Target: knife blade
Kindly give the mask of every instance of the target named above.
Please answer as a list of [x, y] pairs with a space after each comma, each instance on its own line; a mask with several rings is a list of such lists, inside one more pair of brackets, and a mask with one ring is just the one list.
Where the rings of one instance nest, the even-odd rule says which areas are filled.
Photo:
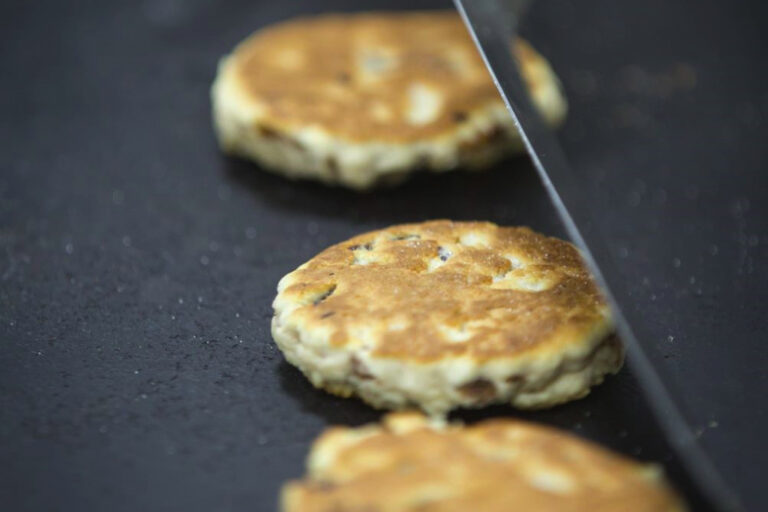
[[612, 309], [617, 330], [627, 350], [629, 366], [639, 382], [656, 420], [679, 459], [694, 487], [717, 510], [734, 512], [742, 510], [738, 496], [731, 490], [701, 447], [652, 363], [643, 346], [636, 337], [619, 304], [629, 300], [629, 289], [622, 277], [609, 245], [599, 229], [598, 215], [573, 173], [554, 135], [533, 107], [510, 49], [510, 43], [527, 0], [453, 0], [514, 120], [527, 151], [572, 241], [579, 247], [586, 262], [602, 289]]

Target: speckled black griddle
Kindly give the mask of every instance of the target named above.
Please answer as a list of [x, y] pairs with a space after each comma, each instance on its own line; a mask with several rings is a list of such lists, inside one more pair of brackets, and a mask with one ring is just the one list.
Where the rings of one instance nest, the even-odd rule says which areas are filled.
[[[293, 2], [153, 0], [141, 2], [9, 2], [0, 7], [0, 500], [2, 510], [231, 511], [273, 510], [282, 481], [300, 475], [310, 440], [328, 424], [373, 422], [379, 414], [358, 401], [338, 399], [315, 389], [281, 358], [269, 335], [270, 304], [278, 278], [326, 246], [360, 232], [400, 222], [442, 217], [528, 225], [550, 234], [563, 233], [533, 170], [524, 158], [510, 160], [489, 173], [424, 176], [398, 188], [362, 195], [306, 183], [292, 183], [218, 154], [210, 126], [208, 91], [218, 58], [253, 29], [297, 14], [351, 8], [356, 2]], [[543, 0], [534, 7], [523, 31], [552, 62], [564, 82], [572, 108], [560, 138], [576, 170], [589, 182], [590, 199], [605, 206], [604, 224], [634, 290], [634, 304], [648, 321], [636, 327], [706, 448], [750, 510], [762, 510], [766, 502], [768, 358], [765, 312], [768, 308], [768, 72], [764, 66], [766, 9], [761, 2]], [[684, 490], [687, 486], [649, 417], [630, 372], [622, 372], [584, 400], [544, 412], [520, 414], [505, 406], [455, 415], [470, 421], [492, 415], [515, 415], [564, 427], [636, 457], [663, 461]], [[450, 6], [450, 2], [377, 2], [371, 8]]]

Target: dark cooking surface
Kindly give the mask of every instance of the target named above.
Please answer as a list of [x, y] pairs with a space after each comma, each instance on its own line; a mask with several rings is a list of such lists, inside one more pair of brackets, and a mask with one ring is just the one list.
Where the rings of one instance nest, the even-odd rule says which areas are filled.
[[[280, 357], [269, 336], [270, 304], [278, 278], [325, 246], [359, 232], [398, 222], [440, 217], [526, 224], [555, 235], [562, 232], [532, 169], [522, 157], [486, 174], [424, 177], [399, 188], [362, 196], [309, 184], [294, 184], [218, 155], [210, 128], [208, 90], [218, 57], [254, 28], [302, 12], [319, 11], [318, 2], [156, 0], [141, 2], [19, 2], [2, 5], [0, 98], [0, 501], [6, 510], [271, 510], [281, 481], [299, 476], [309, 441], [328, 423], [356, 424], [377, 419], [377, 413], [356, 401], [341, 400], [315, 390]], [[766, 40], [757, 23], [768, 19], [760, 2], [635, 2], [541, 0], [526, 25], [526, 33], [553, 62], [566, 85], [572, 109], [561, 136], [567, 153], [607, 212], [603, 222], [626, 269], [638, 307], [647, 319], [637, 332], [663, 366], [705, 446], [752, 510], [761, 510], [766, 495], [762, 479], [768, 469], [764, 311], [768, 305], [767, 250], [768, 72], [763, 64]], [[525, 417], [557, 424], [636, 456], [674, 463], [655, 433], [629, 373], [623, 372], [580, 402]], [[515, 415], [510, 408], [500, 407], [460, 416]], [[422, 6], [417, 2], [378, 2], [378, 6]], [[324, 2], [329, 10], [344, 8], [341, 2]]]

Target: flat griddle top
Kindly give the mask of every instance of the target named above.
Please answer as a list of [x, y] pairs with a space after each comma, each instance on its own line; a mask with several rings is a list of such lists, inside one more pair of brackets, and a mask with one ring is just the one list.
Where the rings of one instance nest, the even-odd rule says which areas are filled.
[[[378, 413], [357, 401], [338, 399], [314, 388], [280, 356], [269, 335], [270, 305], [278, 278], [326, 246], [360, 232], [396, 223], [435, 218], [476, 219], [529, 226], [555, 236], [563, 232], [533, 169], [524, 158], [512, 159], [489, 173], [424, 176], [396, 188], [363, 195], [307, 183], [292, 183], [218, 154], [210, 125], [208, 92], [218, 58], [253, 29], [297, 14], [347, 8], [357, 2], [286, 2], [153, 0], [145, 2], [17, 2], [3, 7], [0, 139], [0, 499], [14, 510], [273, 510], [280, 483], [301, 474], [309, 442], [329, 423], [357, 424], [378, 419]], [[768, 306], [768, 172], [768, 71], [763, 64], [767, 40], [758, 23], [768, 18], [761, 2], [629, 2], [554, 0], [535, 4], [524, 33], [550, 59], [565, 85], [572, 109], [560, 136], [572, 164], [589, 184], [590, 199], [605, 206], [604, 224], [634, 290], [635, 304], [648, 320], [636, 333], [648, 345], [706, 448], [753, 511], [766, 501], [762, 475], [768, 469], [766, 391], [765, 312]], [[676, 463], [655, 430], [629, 371], [598, 387], [589, 398], [544, 412], [519, 414], [506, 406], [455, 415], [469, 421], [488, 416], [518, 416], [557, 425], [639, 458], [664, 461], [676, 477]], [[370, 8], [450, 6], [449, 2], [379, 2]]]

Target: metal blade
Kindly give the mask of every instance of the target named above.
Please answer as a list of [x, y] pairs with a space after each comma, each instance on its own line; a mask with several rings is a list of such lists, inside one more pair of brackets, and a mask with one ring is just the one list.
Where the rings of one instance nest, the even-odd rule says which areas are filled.
[[645, 394], [658, 422], [698, 491], [721, 511], [737, 511], [742, 509], [737, 496], [731, 491], [701, 448], [631, 328], [614, 297], [629, 301], [629, 288], [623, 280], [606, 240], [599, 231], [597, 214], [570, 168], [552, 132], [543, 122], [533, 107], [510, 50], [510, 43], [519, 14], [527, 2], [519, 0], [453, 0], [469, 30], [516, 124], [526, 148], [572, 240], [580, 249], [595, 278], [602, 287], [612, 308], [618, 332], [627, 349], [629, 363]]

